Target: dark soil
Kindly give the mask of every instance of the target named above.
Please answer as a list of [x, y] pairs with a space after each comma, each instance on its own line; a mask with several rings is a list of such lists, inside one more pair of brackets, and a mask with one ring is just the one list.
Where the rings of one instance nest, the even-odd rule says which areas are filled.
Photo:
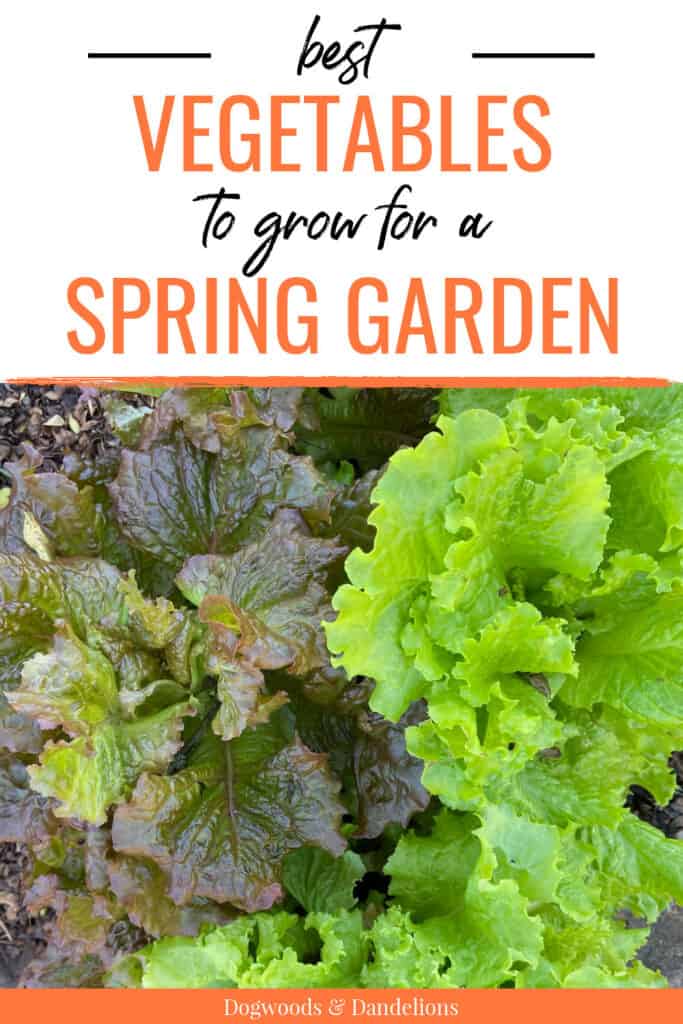
[[660, 970], [667, 978], [671, 987], [683, 989], [683, 907], [672, 906], [660, 916], [639, 956], [643, 963], [650, 968]]
[[0, 987], [13, 987], [17, 982], [20, 974], [33, 958], [45, 948], [46, 942], [42, 932], [49, 918], [49, 913], [37, 919], [29, 916], [22, 908], [23, 890], [23, 874], [26, 868], [26, 856], [20, 846], [12, 843], [0, 843]]
[[[660, 970], [667, 978], [672, 987], [683, 988], [683, 907], [671, 906], [657, 921], [646, 944], [641, 951], [640, 958], [647, 967]], [[658, 828], [671, 838], [683, 840], [683, 752], [675, 752], [671, 758], [671, 766], [676, 773], [677, 789], [670, 803], [665, 808], [657, 805], [650, 793], [639, 786], [633, 786], [627, 802], [633, 811], [642, 819]]]
[[672, 753], [670, 764], [676, 774], [677, 782], [677, 789], [670, 803], [665, 808], [657, 805], [650, 793], [640, 786], [633, 786], [627, 802], [629, 807], [642, 819], [663, 831], [668, 837], [683, 840], [683, 752]]
[[[95, 464], [107, 463], [115, 457], [121, 443], [109, 428], [101, 395], [96, 389], [56, 386], [48, 388], [35, 385], [19, 386], [0, 384], [0, 464], [21, 458], [23, 444], [27, 442], [37, 449], [43, 458], [42, 471], [53, 472], [62, 468], [65, 458], [70, 457]], [[154, 401], [144, 396], [111, 392], [108, 397], [124, 397], [130, 405], [149, 405]]]
[[[97, 390], [72, 387], [15, 386], [0, 384], [0, 472], [3, 463], [20, 459], [25, 441], [34, 446], [43, 457], [42, 471], [53, 472], [63, 467], [65, 458], [90, 464], [100, 464], [115, 459], [120, 443], [108, 426], [103, 399]], [[50, 918], [49, 912], [37, 919], [29, 917], [22, 908], [23, 876], [27, 862], [25, 852], [16, 844], [0, 843], [0, 988], [16, 986], [20, 974], [45, 947], [44, 929]], [[674, 987], [683, 988], [683, 908], [672, 906], [658, 920], [640, 957], [646, 965], [663, 973]], [[683, 840], [683, 751], [672, 754], [671, 765], [677, 776], [678, 788], [668, 807], [659, 807], [650, 794], [640, 786], [633, 786], [627, 802], [633, 812], [672, 838]], [[112, 393], [112, 397], [123, 397], [130, 405], [153, 405], [153, 399], [137, 395]]]

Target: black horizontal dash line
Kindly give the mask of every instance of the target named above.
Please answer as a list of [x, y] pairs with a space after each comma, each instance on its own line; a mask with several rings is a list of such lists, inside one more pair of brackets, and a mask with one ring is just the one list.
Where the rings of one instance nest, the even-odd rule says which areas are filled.
[[213, 55], [209, 52], [88, 52], [88, 59], [210, 59]]
[[473, 52], [471, 55], [473, 59], [594, 59], [596, 55], [595, 52]]

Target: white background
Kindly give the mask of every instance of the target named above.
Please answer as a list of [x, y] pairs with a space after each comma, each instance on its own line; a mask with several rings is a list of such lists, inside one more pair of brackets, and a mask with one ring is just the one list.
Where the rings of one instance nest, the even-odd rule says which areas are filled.
[[[574, 0], [570, 3], [499, 0], [328, 3], [212, 0], [18, 3], [3, 15], [2, 108], [2, 377], [202, 375], [367, 376], [680, 376], [681, 137], [679, 0], [643, 3], [620, 0]], [[156, 354], [153, 312], [129, 330], [125, 355], [77, 355], [66, 342], [69, 328], [88, 330], [66, 306], [66, 288], [72, 278], [92, 275], [107, 285], [114, 276], [190, 278], [199, 289], [206, 276], [235, 277], [253, 244], [251, 232], [257, 217], [271, 209], [312, 214], [321, 208], [357, 215], [388, 199], [403, 180], [413, 185], [413, 205], [439, 216], [438, 231], [376, 251], [373, 231], [364, 231], [355, 242], [281, 241], [264, 270], [272, 288], [289, 274], [313, 278], [319, 290], [320, 351], [316, 357], [284, 355], [274, 341], [262, 356], [246, 338], [241, 354], [185, 355], [178, 339], [166, 356]], [[332, 137], [340, 144], [350, 125], [354, 97], [369, 92], [387, 144], [389, 97], [413, 92], [430, 100], [436, 116], [440, 94], [454, 95], [459, 118], [458, 155], [475, 158], [474, 112], [477, 94], [543, 95], [552, 112], [541, 124], [553, 147], [552, 164], [542, 173], [472, 174], [334, 172], [334, 145], [329, 174], [229, 174], [219, 165], [217, 136], [218, 107], [225, 96], [244, 92], [260, 100], [267, 153], [267, 97], [271, 94], [341, 94], [342, 103], [331, 111]], [[441, 281], [447, 276], [476, 278], [485, 289], [493, 276], [516, 276], [535, 284], [544, 276], [590, 277], [602, 298], [608, 276], [620, 278], [620, 352], [615, 357], [599, 342], [590, 356], [542, 356], [537, 337], [524, 355], [492, 356], [484, 318], [481, 322], [487, 354], [426, 355], [419, 340], [411, 341], [407, 355], [356, 356], [346, 340], [346, 290], [360, 275], [377, 275], [388, 281], [394, 335], [408, 278], [420, 275], [429, 288], [435, 330], [441, 335]], [[165, 94], [213, 94], [214, 108], [200, 108], [199, 121], [212, 129], [212, 137], [198, 143], [198, 153], [217, 164], [213, 174], [183, 174], [180, 161], [180, 120], [173, 116], [162, 170], [152, 175], [146, 167], [131, 97], [141, 92], [155, 114]], [[340, 87], [335, 73], [317, 68], [296, 77], [296, 60], [313, 15], [321, 13], [320, 39], [351, 41], [353, 27], [386, 16], [404, 29], [384, 36], [374, 54], [370, 80]], [[201, 216], [191, 197], [219, 186], [242, 193], [238, 225], [228, 240], [201, 249]], [[88, 50], [211, 50], [212, 61], [88, 61]], [[473, 50], [595, 50], [595, 61], [471, 60]], [[284, 151], [311, 167], [312, 111], [303, 107], [286, 115], [303, 132]], [[481, 210], [496, 222], [482, 241], [457, 239], [457, 225], [464, 213]], [[513, 129], [494, 151], [504, 160], [521, 140]], [[558, 331], [557, 340], [576, 344], [576, 318]], [[495, 120], [512, 128], [510, 111]]]

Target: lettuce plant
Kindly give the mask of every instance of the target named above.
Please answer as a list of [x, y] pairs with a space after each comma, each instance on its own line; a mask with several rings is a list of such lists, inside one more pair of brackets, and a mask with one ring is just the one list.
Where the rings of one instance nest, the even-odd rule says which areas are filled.
[[630, 784], [639, 783], [665, 803], [673, 790], [667, 755], [680, 739], [683, 716], [683, 567], [681, 555], [683, 501], [681, 392], [534, 393], [527, 395], [444, 393], [438, 429], [413, 449], [397, 452], [374, 492], [376, 538], [371, 552], [353, 551], [345, 566], [350, 582], [335, 594], [336, 622], [327, 626], [328, 642], [349, 675], [363, 672], [377, 680], [370, 707], [394, 721], [415, 699], [426, 699], [429, 718], [408, 732], [408, 749], [424, 761], [423, 784], [442, 804], [430, 836], [403, 835], [387, 865], [395, 905], [410, 913], [421, 941], [444, 955], [444, 977], [457, 985], [594, 986], [649, 983], [642, 966], [628, 966], [645, 934], [625, 929], [623, 910], [651, 921], [664, 905], [683, 894], [683, 849], [628, 813], [623, 804]]
[[[320, 404], [347, 424], [315, 462], [306, 452], [317, 401], [302, 390], [168, 391], [149, 413], [112, 400], [110, 416], [124, 443], [117, 465], [92, 465], [68, 456], [62, 473], [41, 473], [40, 455], [26, 444], [23, 459], [6, 467], [0, 517], [0, 840], [28, 842], [33, 857], [25, 901], [30, 912], [55, 909], [48, 951], [29, 971], [27, 984], [99, 984], [120, 953], [158, 936], [194, 936], [203, 928], [296, 902], [282, 880], [296, 851], [318, 852], [337, 864], [352, 832], [379, 846], [384, 827], [404, 824], [428, 802], [417, 761], [405, 750], [404, 729], [367, 712], [368, 680], [349, 683], [330, 663], [321, 622], [332, 617], [331, 597], [350, 547], [368, 543], [369, 496], [378, 470], [358, 476], [345, 458], [355, 459], [369, 417], [386, 419], [392, 392], [364, 400], [353, 394], [320, 395]], [[398, 403], [405, 433], [425, 417], [426, 397], [420, 391]], [[308, 423], [297, 444], [294, 427]]]
[[664, 390], [452, 391], [442, 393], [437, 423], [430, 393], [209, 389], [166, 392], [150, 414], [111, 401], [110, 415], [124, 442], [118, 465], [97, 467], [67, 459], [63, 474], [42, 473], [34, 451], [12, 466], [0, 516], [0, 837], [30, 844], [27, 907], [55, 909], [50, 948], [27, 975], [26, 984], [274, 987], [639, 986], [665, 983], [634, 959], [648, 928], [626, 926], [627, 913], [650, 922], [671, 899], [683, 900], [683, 849], [625, 809], [629, 787], [638, 783], [664, 804], [674, 789], [667, 756], [680, 745], [683, 705], [683, 397], [673, 386]]

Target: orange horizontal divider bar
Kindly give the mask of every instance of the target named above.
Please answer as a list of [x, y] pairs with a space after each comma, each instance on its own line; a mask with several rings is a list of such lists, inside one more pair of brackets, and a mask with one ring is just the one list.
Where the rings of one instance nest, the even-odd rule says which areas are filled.
[[456, 1021], [460, 1024], [566, 1024], [604, 1024], [605, 1019], [619, 1020], [619, 1024], [640, 1024], [649, 1019], [680, 1019], [683, 1008], [683, 990], [467, 990], [463, 989], [439, 990], [222, 990], [218, 989], [186, 990], [0, 990], [1, 1019], [33, 1024], [64, 1021], [70, 1024], [138, 1024], [184, 1024], [193, 1019], [205, 1024], [222, 1021], [274, 1021], [278, 1024], [295, 1020], [347, 1024], [369, 1021]]
[[153, 385], [163, 387], [190, 386], [258, 386], [265, 387], [288, 386], [332, 387], [427, 387], [433, 388], [462, 387], [575, 387], [598, 386], [665, 387], [672, 382], [664, 378], [650, 377], [517, 377], [513, 378], [485, 377], [349, 377], [342, 376], [286, 377], [256, 375], [252, 376], [152, 376], [13, 378], [8, 380], [9, 384], [64, 385], [105, 387], [114, 388], [118, 385]]

